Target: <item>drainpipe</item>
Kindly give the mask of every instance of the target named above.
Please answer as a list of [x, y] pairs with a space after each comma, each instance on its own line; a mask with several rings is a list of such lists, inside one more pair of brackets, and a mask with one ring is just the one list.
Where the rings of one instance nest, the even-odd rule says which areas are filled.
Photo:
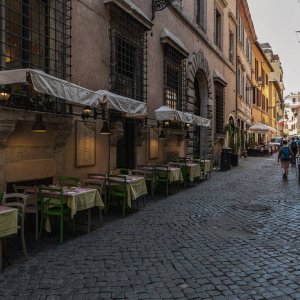
[[6, 65], [5, 60], [6, 49], [5, 36], [5, 13], [4, 0], [0, 0], [0, 9], [1, 23], [0, 21], [1, 42], [0, 55], [1, 59], [0, 62], [1, 66], [1, 70], [4, 70]]

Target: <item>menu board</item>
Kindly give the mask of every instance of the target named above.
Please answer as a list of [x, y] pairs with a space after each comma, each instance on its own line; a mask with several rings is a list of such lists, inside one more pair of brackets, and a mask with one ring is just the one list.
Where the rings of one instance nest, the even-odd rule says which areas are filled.
[[150, 128], [150, 139], [149, 148], [150, 146], [149, 158], [152, 159], [158, 158], [159, 153], [158, 133], [158, 129], [156, 128]]
[[80, 121], [76, 121], [75, 146], [75, 163], [76, 167], [92, 166], [96, 164], [96, 123], [94, 122]]

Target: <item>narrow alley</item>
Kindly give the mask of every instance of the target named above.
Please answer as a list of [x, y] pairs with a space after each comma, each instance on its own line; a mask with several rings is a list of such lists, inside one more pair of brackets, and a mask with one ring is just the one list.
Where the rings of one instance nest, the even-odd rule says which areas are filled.
[[0, 296], [4, 299], [184, 299], [300, 299], [300, 236], [300, 206], [299, 189], [294, 168], [290, 169], [289, 182], [282, 181], [281, 171], [276, 157], [252, 158], [241, 160], [240, 166], [226, 172], [213, 171], [211, 179], [196, 186], [184, 189], [167, 198], [156, 198], [147, 202], [145, 208], [123, 219], [117, 219], [90, 233], [67, 241], [61, 245], [54, 244], [22, 262], [8, 267], [0, 274]]

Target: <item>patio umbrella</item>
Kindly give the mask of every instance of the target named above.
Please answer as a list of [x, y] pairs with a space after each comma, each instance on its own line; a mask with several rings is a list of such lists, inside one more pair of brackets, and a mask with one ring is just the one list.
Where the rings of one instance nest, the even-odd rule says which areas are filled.
[[276, 132], [276, 129], [273, 128], [265, 124], [258, 122], [256, 123], [255, 123], [249, 127], [248, 132], [250, 133], [267, 134], [269, 133]]

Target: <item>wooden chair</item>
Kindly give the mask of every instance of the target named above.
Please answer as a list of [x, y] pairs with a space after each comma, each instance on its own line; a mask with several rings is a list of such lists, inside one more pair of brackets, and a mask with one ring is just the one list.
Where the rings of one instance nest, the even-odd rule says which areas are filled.
[[25, 222], [25, 213], [28, 196], [24, 194], [18, 193], [8, 193], [10, 194], [5, 193], [3, 197], [3, 204], [5, 204], [5, 206], [13, 207], [18, 209], [18, 230], [20, 230], [21, 234], [21, 240], [23, 252], [25, 257], [27, 257], [27, 250], [25, 240], [25, 236], [24, 232], [25, 230], [24, 226]]
[[26, 190], [31, 190], [35, 191], [33, 193], [28, 195], [27, 204], [25, 209], [25, 213], [28, 214], [35, 214], [35, 218], [36, 236], [36, 240], [38, 240], [39, 218], [39, 212], [41, 208], [38, 202], [37, 191], [38, 190], [34, 187], [26, 186], [19, 186], [15, 184], [13, 184], [13, 188], [15, 193], [25, 193], [26, 195]]
[[127, 184], [126, 177], [124, 176], [109, 175], [108, 178], [108, 198], [107, 209], [109, 209], [111, 202], [112, 197], [114, 197], [120, 200], [122, 208], [122, 215], [124, 218], [126, 214], [127, 200]]
[[69, 177], [61, 176], [63, 177], [59, 177], [58, 180], [60, 187], [65, 187], [63, 186], [72, 187], [80, 187], [81, 183], [80, 185], [80, 178], [74, 177]]
[[41, 203], [41, 214], [40, 237], [44, 226], [45, 216], [57, 216], [60, 220], [60, 236], [59, 240], [61, 244], [63, 242], [64, 220], [65, 215], [71, 215], [71, 211], [69, 207], [68, 208], [64, 202], [64, 197], [62, 188], [54, 188], [42, 187], [38, 187], [38, 196]]

